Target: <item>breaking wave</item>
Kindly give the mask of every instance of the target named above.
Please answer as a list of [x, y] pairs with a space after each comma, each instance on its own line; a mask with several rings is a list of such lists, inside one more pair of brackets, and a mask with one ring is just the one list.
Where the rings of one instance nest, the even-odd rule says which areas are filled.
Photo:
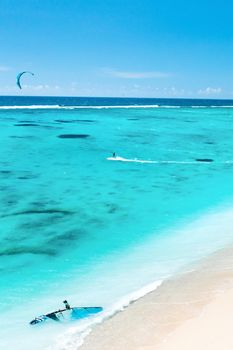
[[60, 105], [16, 105], [12, 106], [0, 106], [0, 110], [24, 110], [24, 109], [28, 110], [33, 109], [38, 110], [42, 109], [44, 110], [49, 109], [49, 110], [53, 109], [60, 110], [58, 109], [65, 110], [86, 109], [153, 109], [158, 108], [162, 109], [185, 108], [195, 109], [204, 108], [233, 108], [233, 104], [232, 106], [213, 106], [215, 105], [209, 106], [194, 106], [196, 105], [190, 106], [183, 106], [161, 105], [100, 105], [102, 106], [94, 105], [89, 105], [91, 106], [85, 105], [66, 106]]

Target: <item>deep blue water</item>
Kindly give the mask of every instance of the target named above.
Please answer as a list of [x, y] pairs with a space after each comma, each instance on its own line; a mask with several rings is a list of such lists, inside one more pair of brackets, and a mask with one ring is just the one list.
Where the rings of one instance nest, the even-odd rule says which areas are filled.
[[173, 99], [163, 98], [126, 98], [86, 97], [42, 97], [34, 96], [36, 97], [20, 96], [0, 96], [0, 106], [12, 106], [16, 105], [21, 106], [26, 105], [46, 105], [77, 106], [115, 106], [120, 105], [124, 106], [131, 105], [148, 105], [171, 106], [189, 107], [192, 106], [203, 106], [207, 107], [212, 106], [233, 106], [233, 100], [202, 99], [179, 99], [171, 98]]

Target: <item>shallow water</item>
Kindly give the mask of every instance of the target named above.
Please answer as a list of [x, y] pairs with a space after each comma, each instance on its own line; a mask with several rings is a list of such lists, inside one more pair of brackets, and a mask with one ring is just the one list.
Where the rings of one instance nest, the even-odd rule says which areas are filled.
[[[139, 101], [144, 105], [153, 104], [153, 108], [83, 108], [66, 109], [63, 101], [45, 100], [34, 101], [29, 98], [20, 102], [12, 100], [11, 106], [33, 104], [34, 108], [9, 109], [5, 100], [0, 101], [2, 108], [0, 112], [1, 133], [0, 144], [1, 153], [0, 168], [1, 237], [0, 256], [1, 283], [0, 292], [1, 320], [7, 325], [0, 330], [0, 338], [6, 348], [27, 350], [32, 347], [37, 350], [52, 346], [59, 335], [67, 330], [70, 325], [51, 325], [34, 328], [28, 326], [28, 322], [36, 316], [59, 308], [63, 299], [68, 299], [72, 305], [102, 305], [108, 309], [120, 299], [149, 283], [162, 280], [193, 261], [233, 241], [227, 225], [223, 233], [212, 229], [210, 222], [213, 216], [207, 216], [206, 232], [196, 230], [198, 217], [220, 207], [231, 205], [233, 196], [232, 118], [233, 108], [220, 108], [220, 102], [206, 102], [205, 108], [190, 108], [181, 104], [180, 108], [159, 108], [159, 101]], [[58, 105], [54, 108], [36, 108], [34, 104], [45, 105]], [[122, 158], [118, 161], [106, 159], [114, 153]], [[124, 101], [117, 105], [135, 105], [135, 101]], [[200, 162], [195, 159], [212, 159], [214, 162]], [[66, 105], [78, 105], [78, 101], [67, 101]], [[173, 100], [172, 105], [179, 106], [179, 100]], [[99, 106], [104, 105], [105, 100], [97, 102]], [[202, 103], [190, 101], [190, 106]], [[215, 104], [218, 108], [210, 108]]]

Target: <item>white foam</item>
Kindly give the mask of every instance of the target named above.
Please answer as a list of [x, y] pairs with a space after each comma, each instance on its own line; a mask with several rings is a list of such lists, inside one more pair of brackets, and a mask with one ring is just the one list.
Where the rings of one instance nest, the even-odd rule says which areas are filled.
[[28, 106], [0, 106], [0, 111], [1, 109], [3, 110], [7, 110], [24, 109], [57, 109], [62, 108], [58, 105], [32, 105]]
[[120, 105], [116, 106], [112, 105], [113, 106], [78, 106], [74, 108], [84, 108], [101, 109], [119, 109], [126, 108], [124, 109], [141, 108], [160, 108], [160, 106], [158, 105]]
[[[174, 106], [166, 105], [162, 105], [158, 107], [163, 108], [182, 108], [182, 106]], [[183, 107], [185, 107], [184, 105]]]
[[13, 109], [13, 110], [16, 109], [120, 109], [125, 108], [123, 109], [142, 108], [159, 108], [159, 106], [157, 105], [121, 105], [115, 106], [113, 105], [109, 106], [105, 105], [101, 106], [83, 106], [79, 105], [75, 106], [70, 106], [50, 105], [30, 105], [20, 106], [16, 105], [14, 106], [0, 106], [0, 109], [4, 110]]
[[[193, 105], [193, 106], [190, 107], [193, 108], [198, 108], [196, 109], [203, 108], [208, 108], [208, 106], [197, 106]], [[209, 105], [209, 107], [210, 107], [210, 106]]]
[[117, 302], [100, 314], [83, 322], [77, 326], [71, 328], [57, 339], [56, 345], [49, 349], [64, 350], [72, 350], [76, 349], [82, 345], [86, 337], [91, 333], [93, 326], [101, 323], [105, 320], [111, 317], [118, 312], [123, 311], [127, 307], [133, 302], [141, 298], [147, 294], [155, 290], [160, 286], [163, 281], [159, 280], [149, 284], [134, 292], [122, 298]]
[[214, 108], [233, 108], [233, 105], [229, 105], [215, 106], [214, 105], [209, 107]]
[[224, 106], [213, 106], [215, 105], [209, 106], [194, 106], [196, 105], [190, 106], [186, 106], [154, 105], [103, 105], [99, 106], [95, 105], [89, 106], [77, 105], [73, 106], [51, 105], [23, 105], [25, 106], [18, 105], [14, 105], [16, 106], [0, 106], [0, 110], [12, 110], [21, 109], [19, 110], [26, 109], [63, 109], [67, 110], [80, 109], [150, 109], [159, 108], [161, 109], [166, 108], [170, 109], [179, 108], [227, 108], [233, 108], [233, 104], [232, 106], [222, 105]]
[[201, 106], [202, 105], [198, 106], [193, 105], [193, 106], [190, 107], [193, 108], [198, 108], [196, 109], [201, 108], [233, 108], [233, 105], [217, 105], [203, 106], [205, 105]]

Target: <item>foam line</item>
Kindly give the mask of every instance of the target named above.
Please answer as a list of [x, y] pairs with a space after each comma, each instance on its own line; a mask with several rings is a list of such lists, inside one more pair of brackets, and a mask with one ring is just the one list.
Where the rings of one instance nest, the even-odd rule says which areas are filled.
[[73, 350], [79, 348], [83, 344], [86, 337], [92, 330], [93, 326], [101, 323], [105, 320], [111, 317], [115, 314], [123, 310], [127, 307], [133, 302], [141, 298], [147, 294], [155, 290], [162, 284], [163, 280], [158, 280], [147, 285], [136, 291], [129, 294], [122, 298], [117, 302], [103, 312], [96, 316], [87, 320], [78, 326], [71, 327], [67, 332], [62, 334], [57, 340], [54, 350], [62, 350], [64, 349], [69, 350]]
[[16, 106], [0, 106], [0, 110], [10, 110], [21, 109], [19, 110], [24, 109], [57, 109], [62, 108], [58, 105], [36, 105], [24, 106], [20, 106], [14, 105]]
[[89, 106], [85, 106], [79, 105], [73, 106], [51, 105], [26, 105], [24, 106], [16, 105], [14, 106], [0, 106], [0, 110], [12, 110], [21, 109], [19, 110], [26, 109], [61, 109], [65, 110], [82, 109], [152, 109], [159, 108], [161, 109], [166, 108], [170, 109], [175, 108], [189, 108], [193, 109], [204, 108], [233, 108], [233, 105], [213, 106], [215, 105], [209, 106], [194, 106], [196, 105], [190, 106], [186, 106], [158, 105], [111, 105], [93, 106], [95, 105]]
[[157, 105], [131, 105], [125, 106], [127, 105], [123, 105], [113, 106], [115, 105], [109, 106], [70, 106], [50, 105], [30, 105], [20, 106], [14, 105], [16, 106], [0, 106], [0, 110], [23, 109], [119, 109], [126, 108], [124, 109], [139, 108], [159, 108], [159, 106]]

